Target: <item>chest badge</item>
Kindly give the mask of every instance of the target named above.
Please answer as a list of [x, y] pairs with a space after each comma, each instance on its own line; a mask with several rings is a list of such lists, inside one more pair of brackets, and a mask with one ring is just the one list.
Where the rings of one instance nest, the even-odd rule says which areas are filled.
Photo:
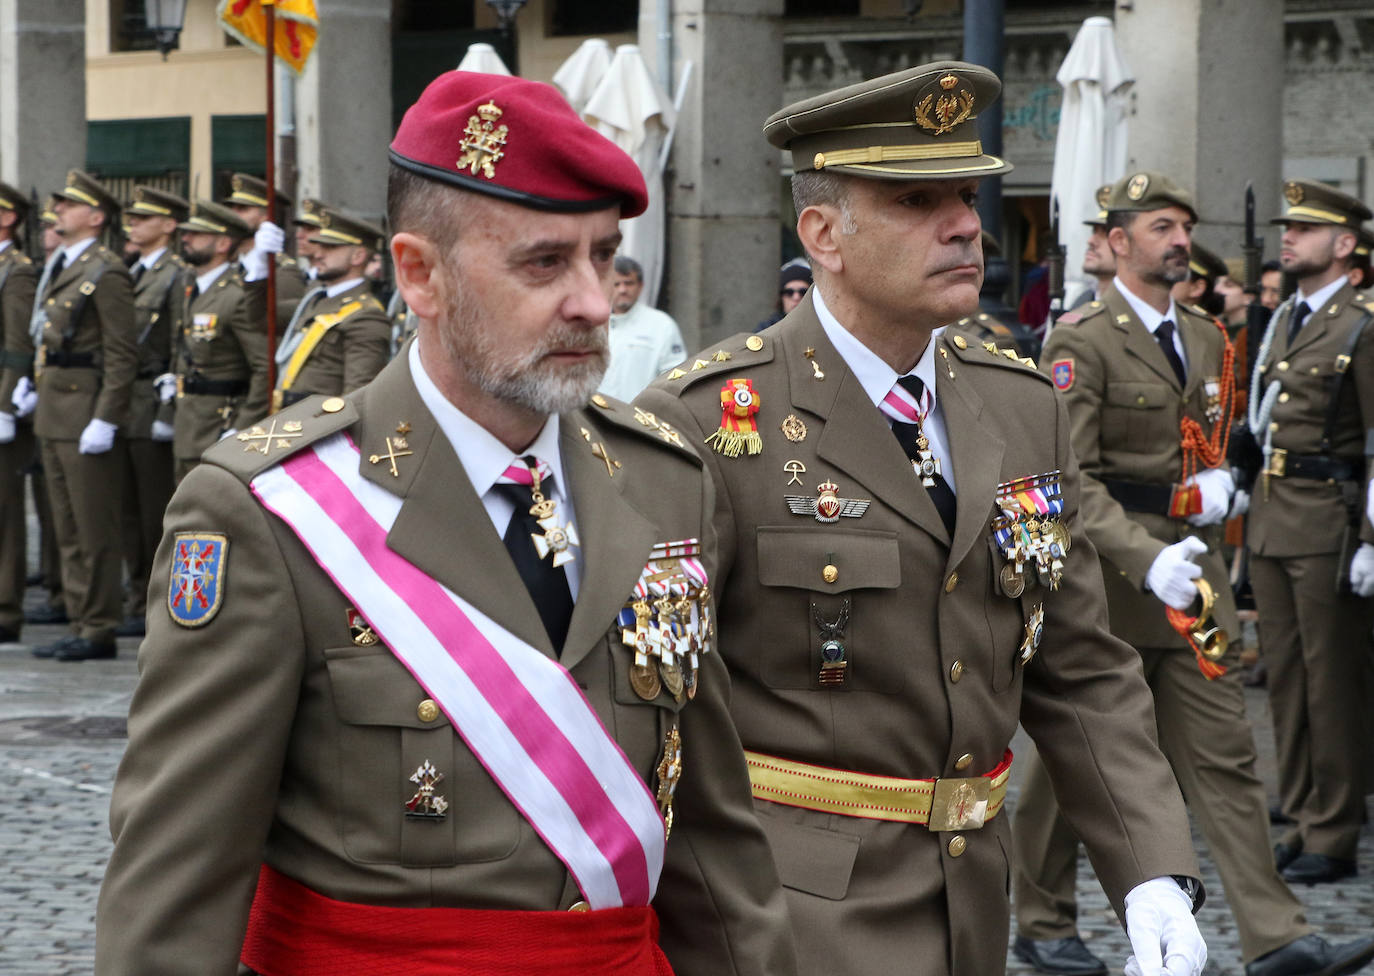
[[818, 494], [816, 498], [794, 495], [785, 495], [784, 498], [792, 514], [813, 516], [819, 523], [834, 523], [842, 517], [859, 518], [864, 514], [871, 503], [870, 499], [843, 498], [838, 495], [838, 486], [828, 480], [817, 487]]
[[358, 646], [370, 646], [379, 643], [379, 638], [365, 618], [355, 608], [348, 608], [346, 612], [347, 622], [352, 642]]
[[418, 787], [415, 793], [405, 804], [407, 818], [436, 820], [445, 818], [449, 804], [445, 797], [436, 793], [436, 785], [444, 779], [444, 774], [438, 771], [429, 759], [425, 760], [411, 775], [408, 779]]
[[755, 418], [761, 406], [761, 398], [749, 378], [736, 378], [726, 382], [720, 393], [722, 415], [719, 428], [706, 439], [705, 443], [718, 453], [728, 457], [738, 457], [747, 451], [751, 456], [762, 453], [762, 442]]

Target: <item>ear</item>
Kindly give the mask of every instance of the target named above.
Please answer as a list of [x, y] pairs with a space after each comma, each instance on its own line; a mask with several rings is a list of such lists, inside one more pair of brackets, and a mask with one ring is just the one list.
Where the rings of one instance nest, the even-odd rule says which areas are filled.
[[1333, 243], [1333, 252], [1335, 257], [1339, 259], [1346, 259], [1352, 255], [1357, 243], [1357, 238], [1355, 234], [1348, 231], [1338, 230], [1334, 236]]
[[395, 233], [390, 242], [396, 285], [407, 305], [420, 319], [432, 321], [437, 318], [444, 299], [438, 250], [428, 238], [409, 232]]
[[1117, 226], [1110, 229], [1107, 234], [1107, 241], [1111, 249], [1116, 256], [1121, 257], [1126, 256], [1129, 252], [1129, 243], [1127, 234], [1125, 228]]
[[813, 264], [832, 274], [841, 272], [844, 266], [839, 237], [843, 216], [839, 208], [829, 204], [817, 204], [805, 208], [798, 217], [797, 228], [798, 236], [807, 254], [811, 257]]

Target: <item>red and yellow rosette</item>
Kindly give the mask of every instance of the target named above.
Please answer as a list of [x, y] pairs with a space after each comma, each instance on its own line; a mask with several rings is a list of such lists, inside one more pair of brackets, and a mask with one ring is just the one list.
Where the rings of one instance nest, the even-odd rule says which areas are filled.
[[747, 450], [750, 455], [761, 454], [762, 443], [755, 419], [762, 401], [749, 378], [738, 378], [727, 381], [720, 393], [722, 415], [720, 427], [704, 441], [718, 453], [728, 457], [738, 457]]

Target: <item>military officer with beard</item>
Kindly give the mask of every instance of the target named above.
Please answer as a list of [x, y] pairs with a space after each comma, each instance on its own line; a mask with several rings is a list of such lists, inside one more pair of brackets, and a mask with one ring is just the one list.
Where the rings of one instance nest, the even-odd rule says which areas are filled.
[[621, 219], [644, 211], [648, 194], [635, 161], [584, 123], [551, 85], [458, 71], [441, 74], [407, 113], [392, 145], [388, 205], [399, 286], [420, 321], [418, 334], [372, 383], [343, 397], [311, 397], [213, 447], [173, 497], [157, 571], [167, 603], [151, 619], [110, 814], [115, 842], [97, 910], [97, 976], [231, 973], [240, 961], [261, 974], [404, 972], [417, 976], [710, 974], [792, 976], [796, 967], [778, 878], [750, 804], [748, 778], [728, 710], [729, 676], [712, 642], [712, 495], [699, 458], [679, 437], [640, 422], [629, 407], [594, 393], [606, 365], [607, 290]]
[[304, 297], [277, 347], [277, 388], [274, 394], [275, 410], [313, 394], [340, 395], [351, 392], [374, 378], [390, 358], [391, 322], [380, 302], [374, 296], [363, 272], [371, 257], [384, 247], [385, 235], [381, 230], [361, 220], [326, 209], [319, 214], [320, 225], [307, 241], [315, 250], [315, 287]]
[[178, 483], [198, 462], [203, 451], [221, 438], [262, 418], [267, 412], [267, 341], [265, 331], [265, 292], [262, 279], [248, 282], [233, 257], [235, 249], [252, 235], [248, 224], [226, 207], [207, 201], [197, 201], [190, 218], [180, 225], [183, 255], [191, 269], [174, 367], [175, 413], [173, 448]]
[[983, 67], [946, 61], [898, 72], [789, 106], [764, 123], [769, 142], [791, 151], [798, 231], [816, 277], [810, 296], [776, 326], [709, 346], [635, 400], [646, 424], [666, 422], [704, 452], [717, 492], [719, 645], [735, 679], [732, 708], [749, 760], [756, 805], [786, 888], [803, 972], [815, 974], [907, 973], [916, 976], [985, 976], [1005, 971], [1009, 830], [1001, 809], [1018, 721], [1034, 736], [1115, 908], [1123, 914], [1141, 972], [1197, 975], [1207, 954], [1191, 914], [1201, 895], [1182, 799], [1152, 736], [1152, 704], [1135, 653], [1108, 633], [1100, 566], [1080, 521], [1081, 482], [1069, 443], [1069, 420], [1049, 380], [1015, 357], [943, 325], [975, 310], [982, 278], [977, 181], [1011, 167], [981, 150], [975, 116], [998, 98], [1001, 82]]
[[20, 375], [28, 375], [32, 367], [32, 344], [27, 332], [39, 276], [31, 260], [23, 253], [21, 236], [31, 206], [20, 190], [0, 182], [0, 340], [4, 341], [0, 361], [4, 379], [0, 379], [0, 642], [18, 640], [24, 619], [23, 607], [26, 579], [26, 529], [24, 473], [34, 459], [35, 447], [31, 424], [17, 422], [9, 399]]

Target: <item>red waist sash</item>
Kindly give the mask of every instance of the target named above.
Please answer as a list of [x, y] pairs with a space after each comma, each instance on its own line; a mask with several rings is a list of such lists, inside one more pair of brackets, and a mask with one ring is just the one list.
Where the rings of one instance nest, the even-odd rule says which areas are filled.
[[672, 976], [672, 970], [657, 943], [658, 921], [652, 907], [625, 907], [584, 912], [528, 911], [446, 908], [404, 908], [373, 906], [333, 900], [264, 865], [260, 874], [241, 957], [244, 964], [264, 976], [324, 976], [331, 973], [352, 976]]

